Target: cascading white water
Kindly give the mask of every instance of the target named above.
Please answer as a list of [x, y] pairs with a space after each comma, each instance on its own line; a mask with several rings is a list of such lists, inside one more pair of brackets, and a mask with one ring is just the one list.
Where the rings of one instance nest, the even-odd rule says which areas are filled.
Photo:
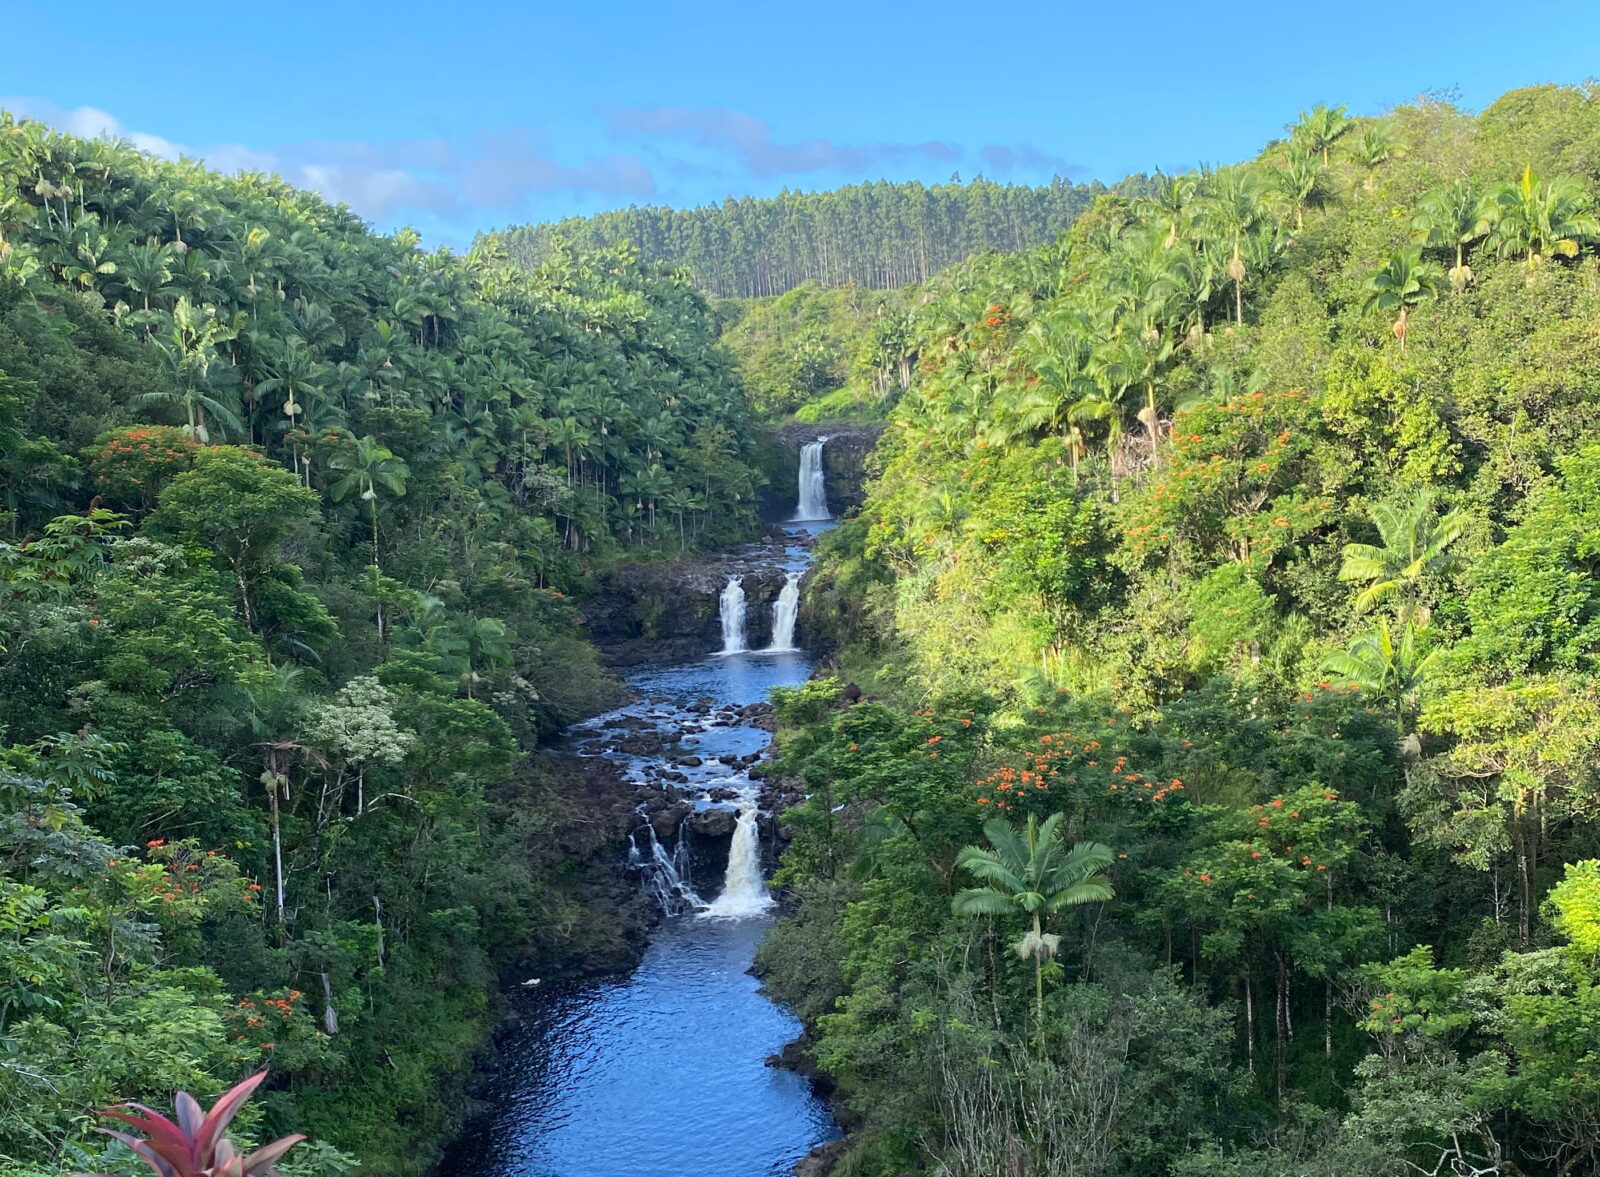
[[653, 827], [645, 824], [649, 846], [648, 857], [641, 851], [635, 834], [629, 834], [628, 865], [643, 875], [645, 882], [664, 914], [669, 916], [706, 907], [705, 903], [694, 891], [690, 877], [685, 829], [680, 825], [674, 850], [669, 854], [656, 837]]
[[772, 637], [766, 652], [793, 652], [797, 649], [794, 644], [796, 621], [800, 597], [800, 573], [789, 573], [785, 583], [774, 605]]
[[831, 518], [827, 502], [825, 473], [823, 463], [823, 447], [830, 438], [823, 436], [801, 448], [798, 482], [798, 505], [794, 521], [823, 521]]
[[745, 635], [746, 623], [746, 600], [741, 578], [731, 575], [720, 597], [720, 613], [723, 642], [721, 653], [725, 655], [745, 652], [747, 648]]
[[759, 813], [755, 802], [748, 800], [741, 803], [738, 820], [730, 845], [728, 865], [722, 892], [701, 915], [710, 918], [743, 918], [760, 914], [772, 906], [773, 902], [765, 883], [762, 870], [758, 822]]

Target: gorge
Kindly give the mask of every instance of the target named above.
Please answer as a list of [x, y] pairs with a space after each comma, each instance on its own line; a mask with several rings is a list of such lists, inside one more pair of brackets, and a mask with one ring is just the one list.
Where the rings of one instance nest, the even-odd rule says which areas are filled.
[[[445, 250], [287, 182], [0, 117], [0, 1177], [133, 1176], [141, 1156], [97, 1129], [128, 1100], [178, 1117], [121, 1124], [253, 1176], [335, 1177], [1395, 1177], [1578, 1177], [1600, 1158], [1600, 87], [1518, 89], [1476, 112], [1439, 93], [1367, 114], [1316, 104], [1239, 162], [1099, 186], [899, 185], [629, 213], [577, 233], [506, 230]], [[180, 1091], [230, 1112], [235, 1165]]]
[[[763, 996], [749, 973], [757, 944], [772, 922], [765, 874], [776, 853], [777, 824], [761, 807], [762, 790], [750, 772], [765, 756], [771, 733], [759, 724], [771, 688], [805, 683], [812, 663], [794, 644], [795, 615], [816, 527], [790, 525], [770, 646], [747, 651], [744, 597], [738, 574], [731, 574], [721, 597], [722, 650], [683, 663], [634, 667], [624, 678], [633, 703], [579, 725], [574, 734], [582, 754], [615, 759], [642, 786], [672, 774], [674, 806], [690, 810], [660, 833], [643, 806], [629, 840], [628, 867], [665, 917], [638, 967], [623, 976], [540, 986], [515, 1000], [520, 1024], [500, 1046], [487, 1118], [445, 1162], [446, 1171], [466, 1177], [571, 1177], [596, 1167], [632, 1177], [745, 1177], [781, 1173], [838, 1131], [803, 1077], [767, 1063], [801, 1028], [792, 1016]], [[661, 756], [632, 754], [617, 746], [621, 735], [661, 742]], [[703, 820], [716, 812], [732, 815], [731, 825]]]

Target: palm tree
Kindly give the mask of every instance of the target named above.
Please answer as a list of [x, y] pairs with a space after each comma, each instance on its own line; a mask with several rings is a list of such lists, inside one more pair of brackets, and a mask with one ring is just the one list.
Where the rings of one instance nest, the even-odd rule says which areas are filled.
[[1324, 164], [1329, 162], [1331, 148], [1335, 142], [1351, 131], [1356, 124], [1345, 115], [1347, 104], [1332, 108], [1320, 103], [1309, 112], [1301, 111], [1299, 121], [1288, 128], [1294, 137], [1302, 141], [1313, 151], [1320, 153]]
[[1448, 186], [1430, 191], [1420, 198], [1411, 224], [1414, 241], [1426, 247], [1441, 247], [1454, 250], [1455, 264], [1448, 272], [1452, 287], [1458, 293], [1471, 283], [1473, 274], [1465, 259], [1466, 248], [1489, 232], [1493, 224], [1494, 204], [1481, 196], [1467, 181], [1457, 180]]
[[[282, 413], [288, 420], [288, 431], [294, 431], [297, 417], [304, 411], [305, 403], [321, 393], [328, 375], [328, 366], [317, 360], [311, 347], [301, 337], [291, 335], [282, 347], [276, 349], [269, 362], [271, 376], [258, 384], [254, 390], [257, 397], [279, 392], [283, 396]], [[310, 486], [308, 462], [296, 451], [294, 458], [296, 473], [305, 485]]]
[[1354, 601], [1357, 611], [1365, 611], [1393, 595], [1401, 598], [1400, 616], [1404, 619], [1412, 616], [1415, 596], [1424, 576], [1456, 565], [1462, 559], [1446, 551], [1465, 531], [1465, 517], [1458, 509], [1438, 516], [1432, 495], [1424, 490], [1404, 504], [1384, 503], [1373, 507], [1371, 514], [1380, 536], [1379, 545], [1354, 543], [1345, 545], [1339, 579], [1367, 584]]
[[454, 630], [460, 642], [459, 649], [466, 659], [466, 669], [461, 676], [469, 698], [474, 697], [475, 686], [484, 680], [479, 668], [487, 670], [511, 666], [513, 659], [513, 634], [503, 621], [495, 618], [474, 617], [457, 625]]
[[1113, 863], [1112, 849], [1096, 842], [1080, 842], [1067, 850], [1062, 834], [1063, 815], [1055, 812], [1042, 823], [1032, 815], [1021, 832], [1002, 817], [989, 820], [982, 829], [990, 847], [966, 846], [957, 854], [957, 865], [984, 882], [985, 886], [961, 890], [953, 897], [952, 910], [957, 916], [1026, 914], [1030, 929], [1012, 946], [1020, 958], [1034, 960], [1036, 1017], [1041, 1030], [1043, 1022], [1043, 968], [1059, 948], [1060, 936], [1043, 931], [1043, 917], [1070, 907], [1113, 899], [1114, 892], [1103, 872]]
[[1399, 140], [1390, 124], [1378, 120], [1365, 125], [1353, 142], [1353, 154], [1366, 174], [1362, 187], [1369, 192], [1375, 189], [1378, 169], [1387, 162], [1406, 153], [1406, 148]]
[[1403, 737], [1411, 734], [1420, 699], [1431, 665], [1439, 651], [1430, 647], [1427, 628], [1403, 620], [1398, 637], [1391, 629], [1387, 619], [1381, 619], [1373, 631], [1357, 639], [1347, 650], [1330, 653], [1321, 664], [1322, 670], [1372, 692], [1390, 704]]
[[379, 566], [378, 491], [380, 487], [397, 497], [405, 496], [410, 472], [407, 463], [368, 434], [357, 440], [353, 448], [338, 453], [329, 461], [329, 467], [342, 475], [330, 488], [330, 495], [336, 501], [343, 501], [353, 492], [359, 492], [359, 497], [369, 506], [372, 536], [372, 563], [375, 569]]
[[1225, 271], [1234, 286], [1235, 322], [1242, 325], [1242, 288], [1248, 273], [1245, 258], [1247, 240], [1259, 231], [1270, 216], [1260, 175], [1255, 169], [1239, 165], [1218, 171], [1212, 178], [1211, 189], [1204, 202], [1204, 218], [1211, 237], [1229, 256]]
[[1402, 355], [1406, 350], [1409, 310], [1436, 293], [1444, 274], [1440, 266], [1421, 259], [1421, 247], [1413, 245], [1401, 248], [1390, 255], [1384, 266], [1369, 277], [1366, 286], [1369, 292], [1364, 309], [1399, 310], [1392, 331], [1399, 340]]
[[271, 676], [254, 682], [243, 690], [243, 712], [257, 748], [262, 754], [263, 770], [259, 778], [268, 796], [273, 849], [275, 908], [277, 923], [282, 924], [284, 918], [285, 886], [280, 816], [280, 800], [289, 797], [288, 770], [295, 759], [322, 760], [321, 755], [295, 738], [304, 715], [303, 679], [306, 673], [303, 667], [285, 664], [274, 667]]
[[159, 298], [171, 293], [172, 262], [173, 252], [170, 244], [151, 241], [128, 250], [119, 266], [118, 273], [121, 283], [130, 293], [141, 297], [143, 309], [149, 311], [152, 297]]
[[637, 495], [646, 504], [648, 526], [653, 532], [656, 525], [657, 503], [674, 489], [671, 474], [660, 463], [653, 463], [644, 469], [624, 477], [622, 487], [625, 492]]
[[1533, 173], [1529, 166], [1518, 183], [1499, 185], [1492, 194], [1494, 224], [1488, 244], [1503, 256], [1525, 256], [1530, 270], [1541, 262], [1546, 255], [1575, 257], [1582, 241], [1600, 236], [1600, 222], [1590, 212], [1590, 196], [1583, 182], [1574, 176], [1559, 176], [1546, 182]]
[[173, 308], [169, 335], [155, 341], [175, 387], [142, 394], [133, 399], [139, 403], [175, 403], [182, 406], [186, 415], [186, 431], [201, 442], [210, 442], [206, 413], [232, 430], [240, 431], [242, 427], [236, 415], [208, 392], [208, 377], [218, 344], [235, 338], [243, 320], [242, 311], [226, 323], [218, 318], [214, 306], [196, 306], [184, 295]]
[[1297, 232], [1304, 228], [1304, 214], [1306, 209], [1320, 204], [1327, 198], [1324, 189], [1328, 166], [1316, 153], [1297, 141], [1290, 141], [1280, 162], [1277, 174], [1278, 183], [1295, 214], [1295, 228]]

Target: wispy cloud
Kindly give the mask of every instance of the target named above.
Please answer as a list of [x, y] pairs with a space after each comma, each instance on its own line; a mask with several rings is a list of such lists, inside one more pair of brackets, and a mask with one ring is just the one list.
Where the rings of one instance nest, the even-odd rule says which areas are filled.
[[755, 116], [720, 106], [682, 107], [607, 107], [600, 112], [614, 138], [671, 138], [703, 148], [732, 153], [750, 176], [758, 178], [823, 171], [858, 172], [872, 167], [920, 162], [949, 162], [962, 160], [964, 151], [950, 144], [933, 140], [917, 143], [884, 142], [853, 144], [815, 138], [780, 143], [771, 125]]
[[1083, 170], [1065, 159], [1045, 152], [1028, 142], [1010, 145], [990, 143], [980, 148], [978, 155], [987, 170], [998, 175], [1005, 176], [1021, 173], [1037, 176], [1045, 174], [1067, 176]]
[[570, 164], [550, 157], [541, 135], [523, 129], [479, 134], [460, 145], [436, 138], [381, 142], [316, 140], [290, 141], [264, 149], [229, 143], [195, 147], [127, 128], [110, 113], [91, 107], [64, 108], [44, 100], [0, 98], [0, 107], [85, 137], [107, 136], [128, 141], [140, 149], [164, 158], [194, 157], [223, 172], [246, 170], [281, 174], [288, 182], [317, 191], [331, 201], [347, 204], [365, 218], [384, 223], [414, 211], [457, 220], [479, 214], [518, 214], [536, 195], [558, 193], [638, 198], [655, 192], [655, 175], [638, 157], [626, 155], [591, 156]]
[[234, 143], [186, 144], [127, 127], [110, 112], [87, 106], [67, 107], [35, 98], [0, 98], [0, 107], [85, 137], [110, 136], [166, 159], [197, 157], [221, 172], [266, 171], [350, 207], [367, 220], [386, 226], [412, 220], [442, 231], [444, 240], [464, 240], [489, 221], [540, 218], [551, 204], [584, 207], [647, 199], [684, 199], [691, 204], [792, 175], [828, 173], [849, 181], [893, 172], [919, 174], [976, 161], [990, 175], [1038, 180], [1078, 169], [1030, 143], [988, 143], [974, 150], [939, 140], [916, 142], [842, 142], [822, 138], [782, 139], [770, 123], [750, 114], [722, 106], [611, 107], [599, 111], [604, 129], [620, 150], [559, 159], [542, 133], [526, 127], [475, 131], [456, 138], [418, 138], [381, 141], [304, 139], [263, 146]]

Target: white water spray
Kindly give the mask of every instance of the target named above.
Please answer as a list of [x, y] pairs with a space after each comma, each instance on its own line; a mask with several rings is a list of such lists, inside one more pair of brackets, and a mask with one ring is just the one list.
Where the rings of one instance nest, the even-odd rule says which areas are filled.
[[741, 802], [738, 820], [730, 845], [728, 866], [721, 895], [700, 915], [710, 918], [738, 919], [758, 915], [769, 909], [774, 904], [765, 884], [762, 871], [757, 808], [753, 801]]
[[745, 652], [747, 648], [745, 636], [746, 622], [746, 600], [741, 578], [731, 575], [720, 597], [720, 614], [723, 643], [721, 654], [726, 655]]
[[825, 436], [805, 445], [801, 450], [798, 481], [798, 504], [795, 521], [824, 521], [831, 518], [827, 503], [825, 473], [823, 465], [823, 447], [830, 438]]
[[649, 849], [648, 855], [641, 851], [635, 834], [629, 834], [628, 865], [641, 872], [647, 886], [665, 915], [672, 916], [707, 906], [694, 890], [690, 876], [685, 828], [680, 824], [674, 849], [670, 854], [660, 843], [648, 822], [644, 827], [647, 833]]
[[796, 651], [794, 639], [800, 596], [800, 573], [789, 573], [782, 589], [774, 604], [772, 636], [767, 652], [775, 653]]

